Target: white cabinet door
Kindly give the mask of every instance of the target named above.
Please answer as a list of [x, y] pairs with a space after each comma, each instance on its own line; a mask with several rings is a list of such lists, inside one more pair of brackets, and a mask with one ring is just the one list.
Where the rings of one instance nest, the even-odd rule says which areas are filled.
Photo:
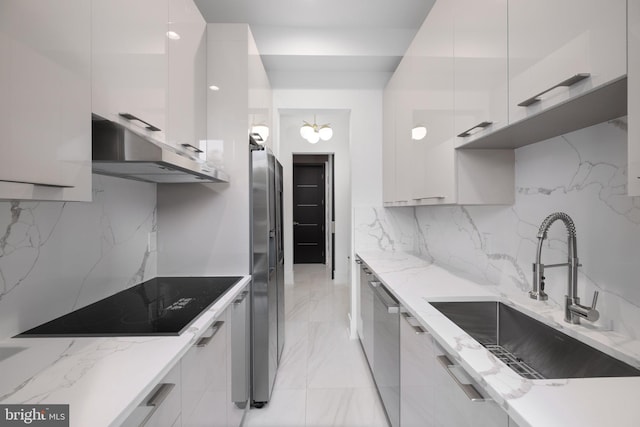
[[[624, 49], [626, 36], [626, 0], [595, 0], [591, 1], [573, 0], [554, 1], [550, 0], [531, 1], [527, 0], [509, 0], [509, 122], [513, 123], [602, 85], [626, 75], [626, 57]], [[563, 82], [569, 85], [571, 77], [588, 74], [587, 78], [569, 86], [562, 86], [541, 96], [541, 100], [526, 107], [527, 100]]]
[[427, 133], [425, 139], [412, 141], [413, 148], [409, 155], [411, 161], [406, 165], [412, 172], [412, 201], [417, 202], [427, 201], [442, 203], [455, 203], [455, 176], [453, 144], [454, 128], [454, 91], [453, 28], [453, 0], [442, 0], [435, 3], [407, 53], [411, 61], [408, 63], [410, 68], [409, 79], [413, 84], [412, 91], [408, 92], [410, 99], [410, 127], [403, 131], [409, 136], [412, 127], [418, 125], [426, 127]]
[[0, 198], [91, 201], [91, 126], [90, 119], [91, 103], [91, 41], [90, 3], [80, 0], [55, 1], [27, 0], [4, 0], [0, 13], [0, 95], [2, 101], [0, 109], [0, 127], [2, 134], [0, 165]]
[[188, 352], [182, 359], [182, 421], [184, 426], [227, 426], [227, 420], [227, 359], [227, 329], [226, 314], [222, 314], [219, 321], [214, 322], [211, 328]]
[[167, 142], [177, 147], [183, 147], [184, 143], [200, 149], [205, 149], [201, 145], [206, 137], [206, 23], [193, 0], [169, 0], [169, 17], [168, 30], [172, 36], [167, 38], [168, 47]]
[[181, 411], [181, 365], [179, 362], [151, 391], [150, 393], [125, 421], [121, 425], [121, 427], [172, 427], [181, 425], [180, 415]]
[[363, 292], [362, 283], [364, 275], [367, 274], [363, 270], [364, 266], [360, 258], [356, 258], [356, 264], [359, 266], [358, 271], [358, 287], [357, 291], [358, 307], [358, 312], [356, 324], [357, 324], [357, 332], [358, 338], [362, 341], [363, 337], [363, 333], [362, 300]]
[[[453, 363], [451, 358], [434, 341], [434, 353], [436, 364], [434, 383], [437, 391], [435, 402], [435, 418], [437, 426], [476, 427], [509, 427], [509, 416], [493, 401], [488, 396], [479, 386], [472, 381], [460, 366]], [[471, 399], [482, 399], [476, 401]]]
[[239, 427], [242, 423], [244, 416], [249, 408], [250, 388], [250, 305], [249, 289], [248, 284], [227, 310], [227, 323], [231, 326], [227, 338], [227, 396], [226, 400], [227, 410], [227, 426], [232, 427]]
[[[119, 122], [128, 126], [135, 126], [136, 130], [162, 142], [166, 141], [167, 111], [168, 65], [167, 44], [175, 36], [168, 32], [168, 0], [92, 0], [92, 112], [104, 118]], [[119, 113], [127, 113], [139, 119], [130, 121], [122, 118]], [[144, 122], [158, 130], [150, 130]]]
[[362, 330], [361, 341], [370, 369], [374, 368], [374, 318], [374, 304], [373, 285], [377, 286], [379, 283], [368, 268], [364, 266], [360, 282], [360, 297], [362, 321]]
[[[394, 136], [395, 142], [395, 162], [394, 166], [395, 170], [395, 201], [401, 204], [411, 204], [413, 196], [413, 190], [416, 180], [416, 171], [414, 167], [415, 151], [413, 141], [411, 138], [411, 130], [412, 126], [411, 119], [411, 106], [412, 90], [404, 87], [396, 91]], [[403, 74], [402, 78], [410, 79], [409, 75]]]
[[457, 137], [457, 145], [470, 142], [479, 137], [495, 131], [508, 124], [507, 14], [507, 0], [454, 0], [454, 29], [455, 125], [455, 133]]
[[437, 391], [434, 387], [433, 379], [435, 374], [434, 369], [435, 367], [431, 342], [431, 337], [417, 322], [409, 313], [402, 313], [400, 325], [401, 346], [400, 350], [401, 354], [401, 409], [400, 422], [402, 427], [437, 427], [434, 417], [435, 409], [435, 396]]
[[384, 203], [393, 203], [396, 199], [396, 176], [395, 153], [396, 149], [395, 132], [395, 107], [394, 102], [395, 94], [390, 83], [385, 90], [383, 96], [383, 135], [382, 148], [383, 168], [382, 172], [383, 178], [383, 186], [382, 190]]
[[[391, 162], [396, 173], [393, 200], [385, 198], [386, 206], [453, 204], [512, 204], [514, 200], [514, 155], [512, 150], [476, 150], [456, 151], [456, 127], [469, 129], [482, 120], [492, 121], [501, 127], [507, 124], [506, 25], [506, 0], [494, 0], [477, 4], [471, 0], [437, 0], [387, 87], [385, 101], [385, 126], [389, 128], [393, 116], [395, 150], [391, 161], [384, 156], [385, 170], [393, 169], [385, 164]], [[412, 140], [411, 129], [419, 126], [426, 127], [426, 136], [418, 140]], [[458, 56], [454, 56], [454, 42], [458, 42]], [[385, 178], [385, 188], [390, 187], [389, 179]], [[391, 133], [391, 129], [385, 129], [385, 138]]]
[[628, 7], [628, 113], [628, 196], [640, 196], [640, 0], [628, 0]]

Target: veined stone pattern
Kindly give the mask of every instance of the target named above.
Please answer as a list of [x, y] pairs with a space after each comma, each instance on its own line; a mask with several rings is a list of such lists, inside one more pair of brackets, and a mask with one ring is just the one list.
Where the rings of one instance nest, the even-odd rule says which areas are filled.
[[[536, 234], [544, 218], [552, 212], [560, 211], [569, 214], [576, 224], [578, 256], [582, 265], [579, 270], [579, 294], [584, 304], [590, 304], [594, 289], [600, 291], [598, 306], [601, 316], [598, 327], [617, 331], [634, 338], [640, 337], [640, 198], [626, 196], [627, 146], [626, 117], [594, 126], [521, 148], [516, 150], [516, 203], [512, 206], [448, 206], [392, 208], [359, 208], [355, 210], [356, 250], [377, 249], [388, 251], [405, 251], [498, 287], [499, 292], [508, 295], [522, 294], [531, 289], [532, 271], [537, 242]], [[549, 264], [567, 262], [566, 229], [559, 223], [552, 226], [542, 252], [543, 263]], [[546, 269], [546, 290], [551, 298], [546, 304], [562, 309], [567, 288], [567, 268]]]
[[0, 202], [0, 338], [8, 337], [132, 286], [156, 275], [157, 252], [148, 250], [149, 233], [156, 230], [156, 197], [155, 184], [151, 184], [109, 177], [93, 175], [93, 203], [10, 201]]

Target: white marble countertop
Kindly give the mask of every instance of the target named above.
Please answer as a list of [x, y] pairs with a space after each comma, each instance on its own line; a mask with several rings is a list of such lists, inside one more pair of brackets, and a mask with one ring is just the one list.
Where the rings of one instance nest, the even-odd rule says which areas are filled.
[[0, 341], [0, 347], [23, 347], [23, 351], [0, 362], [0, 404], [69, 404], [71, 426], [118, 426], [127, 418], [160, 380], [164, 377], [250, 281], [250, 276], [245, 276], [207, 310], [200, 315], [181, 336], [143, 337], [61, 338], [14, 338]]
[[483, 300], [501, 301], [534, 318], [631, 365], [640, 368], [640, 342], [611, 331], [601, 331], [583, 321], [581, 325], [571, 325], [563, 321], [563, 313], [541, 302], [522, 297], [499, 294], [496, 287], [476, 282], [408, 254], [379, 251], [365, 251], [357, 254], [403, 305], [456, 361], [508, 414], [521, 427], [565, 427], [569, 426], [596, 427], [608, 425], [619, 427], [640, 426], [640, 407], [637, 396], [640, 385], [640, 377], [533, 380], [524, 379], [513, 372], [427, 302]]

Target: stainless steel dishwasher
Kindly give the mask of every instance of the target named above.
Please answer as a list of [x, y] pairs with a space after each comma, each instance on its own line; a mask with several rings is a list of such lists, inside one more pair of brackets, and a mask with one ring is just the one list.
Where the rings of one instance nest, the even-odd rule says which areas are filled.
[[375, 363], [373, 367], [374, 378], [389, 420], [392, 427], [398, 427], [400, 423], [400, 327], [399, 302], [380, 284], [373, 289], [374, 299], [374, 338], [373, 342]]

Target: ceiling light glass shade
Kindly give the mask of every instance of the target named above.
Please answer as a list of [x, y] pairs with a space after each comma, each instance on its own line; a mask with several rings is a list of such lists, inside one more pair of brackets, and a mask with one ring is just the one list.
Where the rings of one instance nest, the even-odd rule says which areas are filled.
[[323, 141], [327, 141], [332, 138], [333, 134], [332, 128], [327, 125], [323, 125], [318, 131], [319, 138], [323, 140]]
[[316, 132], [312, 132], [307, 139], [308, 142], [312, 144], [316, 144], [320, 139], [320, 135]]
[[411, 131], [411, 138], [414, 140], [421, 140], [425, 138], [427, 133], [427, 131], [426, 127], [422, 126], [415, 126]]
[[315, 133], [313, 127], [309, 124], [305, 122], [301, 128], [300, 129], [300, 134], [303, 138], [308, 140], [310, 136], [314, 133]]
[[254, 134], [256, 133], [260, 135], [263, 141], [267, 140], [269, 136], [269, 127], [265, 124], [258, 124], [251, 127], [251, 133]]

